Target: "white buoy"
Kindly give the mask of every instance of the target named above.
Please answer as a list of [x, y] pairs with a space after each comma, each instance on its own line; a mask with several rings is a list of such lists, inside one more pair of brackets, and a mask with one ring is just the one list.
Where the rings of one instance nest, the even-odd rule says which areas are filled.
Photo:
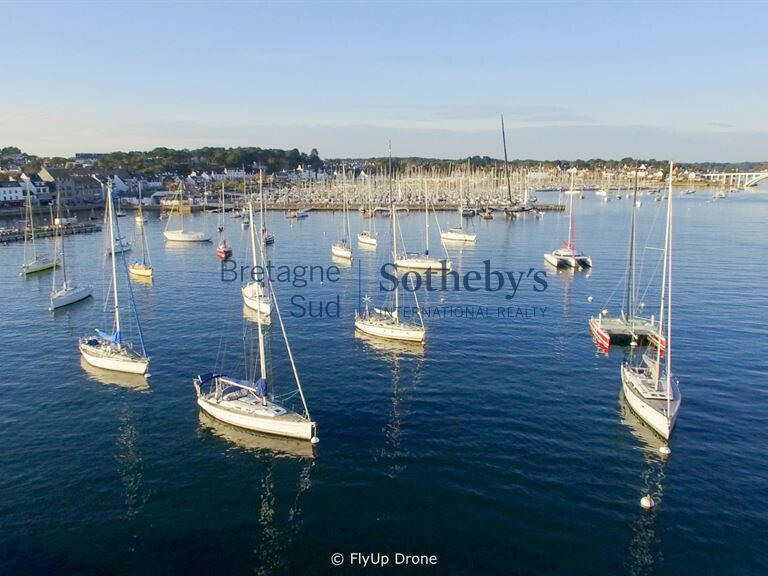
[[605, 317], [608, 313], [608, 309], [603, 309], [602, 312], [602, 313]]
[[587, 299], [589, 303], [593, 302], [593, 296], [589, 295]]
[[310, 440], [311, 444], [315, 444], [319, 443], [319, 439], [317, 436], [313, 436]]
[[671, 453], [671, 449], [666, 445], [664, 445], [659, 448], [659, 452], [663, 455], [668, 457]]
[[651, 509], [655, 506], [655, 502], [651, 495], [649, 494], [647, 495], [646, 495], [640, 500], [640, 504], [643, 508], [647, 510]]

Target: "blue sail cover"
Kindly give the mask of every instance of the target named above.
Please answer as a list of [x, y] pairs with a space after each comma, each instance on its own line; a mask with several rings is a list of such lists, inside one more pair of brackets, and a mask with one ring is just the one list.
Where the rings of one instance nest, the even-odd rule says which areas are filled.
[[121, 332], [115, 332], [111, 334], [102, 331], [98, 329], [96, 331], [100, 338], [112, 342], [119, 345], [121, 342]]
[[261, 398], [266, 397], [267, 393], [267, 383], [264, 378], [260, 378], [256, 383], [256, 395]]

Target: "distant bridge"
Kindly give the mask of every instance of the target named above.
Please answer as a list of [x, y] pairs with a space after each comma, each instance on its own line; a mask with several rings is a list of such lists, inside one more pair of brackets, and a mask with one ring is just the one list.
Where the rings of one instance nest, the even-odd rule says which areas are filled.
[[744, 189], [755, 185], [762, 180], [768, 179], [768, 171], [762, 172], [736, 172], [710, 173], [701, 175], [705, 178], [718, 182], [729, 183], [731, 188], [739, 188]]

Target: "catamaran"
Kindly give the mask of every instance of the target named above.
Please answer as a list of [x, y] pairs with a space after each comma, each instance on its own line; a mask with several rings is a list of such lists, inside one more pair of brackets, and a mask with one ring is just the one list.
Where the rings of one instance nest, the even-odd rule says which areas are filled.
[[[30, 188], [28, 180], [26, 183], [26, 224], [24, 230], [24, 260], [21, 267], [21, 272], [24, 276], [34, 273], [50, 269], [56, 266], [56, 258], [50, 259], [46, 254], [38, 254], [36, 246]], [[31, 243], [32, 257], [29, 261], [26, 256], [28, 243]]]
[[552, 252], [544, 254], [544, 259], [550, 264], [558, 268], [563, 267], [570, 267], [578, 269], [591, 268], [593, 260], [575, 247], [575, 233], [573, 207], [573, 195], [570, 195], [569, 210], [569, 240], [564, 243], [564, 248], [557, 249]]
[[[635, 265], [636, 227], [636, 205], [634, 201], [631, 213], [627, 268], [625, 276], [625, 293], [624, 306], [619, 316], [608, 316], [605, 308], [598, 315], [590, 318], [589, 322], [590, 334], [601, 349], [608, 351], [610, 345], [627, 343], [636, 345], [646, 340], [652, 340], [657, 331], [654, 318], [645, 318], [638, 314], [637, 293], [637, 285]], [[637, 193], [637, 169], [635, 174], [634, 197]]]
[[139, 184], [139, 201], [136, 221], [136, 225], [140, 230], [141, 257], [128, 265], [128, 269], [131, 275], [143, 278], [151, 278], [153, 275], [153, 269], [149, 252], [144, 223], [146, 220], [143, 215], [143, 206], [141, 190], [141, 184]]
[[91, 286], [86, 284], [78, 285], [70, 283], [67, 274], [66, 266], [64, 233], [61, 222], [60, 214], [61, 200], [59, 191], [57, 191], [57, 212], [59, 224], [55, 225], [56, 236], [54, 242], [60, 248], [56, 251], [56, 255], [60, 257], [62, 276], [63, 281], [61, 286], [57, 288], [56, 267], [54, 267], [52, 281], [52, 289], [50, 299], [50, 311], [81, 301], [91, 296]]
[[[111, 256], [111, 266], [112, 276], [111, 289], [113, 293], [114, 315], [113, 329], [111, 333], [96, 329], [96, 336], [84, 336], [79, 341], [79, 349], [84, 359], [90, 364], [98, 368], [136, 374], [146, 374], [149, 363], [137, 310], [135, 305], [131, 283], [127, 282], [128, 292], [140, 343], [140, 350], [136, 350], [131, 343], [125, 343], [122, 338], [120, 311], [118, 298], [117, 255], [113, 252]], [[114, 215], [112, 190], [110, 182], [107, 189], [107, 217], [110, 239], [114, 245], [115, 229], [119, 236], [119, 226]], [[124, 255], [121, 259], [126, 272], [126, 281], [129, 277]]]
[[[394, 295], [394, 305], [392, 309], [370, 308], [370, 299], [367, 295], [364, 300], [365, 306], [363, 311], [355, 310], [355, 328], [361, 332], [368, 335], [387, 339], [420, 343], [424, 343], [426, 331], [418, 304], [416, 299], [416, 307], [419, 320], [419, 324], [402, 322], [399, 317], [399, 288], [395, 284]], [[392, 190], [391, 155], [390, 151], [390, 210], [392, 225], [392, 258], [397, 259], [396, 245], [397, 241], [397, 212], [394, 205]]]
[[340, 241], [332, 244], [331, 252], [333, 256], [347, 260], [352, 260], [353, 256], [349, 239], [351, 235], [348, 212], [346, 192], [345, 181], [345, 168], [342, 164], [342, 192], [343, 208], [342, 237]]
[[[460, 199], [458, 205], [458, 227], [451, 228], [446, 231], [441, 233], [442, 240], [447, 241], [465, 243], [476, 243], [476, 234], [467, 233], [463, 226], [464, 217], [463, 202], [463, 178], [460, 181]], [[472, 213], [473, 217], [475, 213], [473, 209]]]
[[[402, 254], [397, 253], [396, 248], [394, 253], [395, 259], [395, 267], [414, 270], [431, 270], [432, 273], [438, 273], [443, 270], [450, 271], [452, 264], [446, 253], [445, 258], [441, 260], [431, 256], [429, 252], [429, 196], [428, 189], [425, 181], [424, 186], [425, 214], [425, 249], [424, 253], [410, 253], [406, 252]], [[395, 217], [396, 210], [393, 206], [390, 210], [390, 217]], [[442, 243], [441, 237], [441, 244], [445, 252], [445, 247]]]
[[[670, 161], [669, 194], [667, 212], [659, 321], [659, 339], [665, 338], [664, 355], [661, 346], [655, 346], [655, 359], [647, 352], [642, 355], [642, 361], [638, 366], [624, 361], [621, 367], [622, 390], [629, 405], [638, 416], [666, 440], [668, 440], [675, 425], [681, 402], [681, 396], [677, 380], [672, 373], [672, 249], [672, 164]], [[660, 334], [664, 329], [665, 312], [666, 314], [666, 335]]]
[[253, 208], [252, 201], [250, 199], [248, 205], [250, 227], [249, 228], [252, 253], [253, 265], [254, 270], [259, 266], [263, 271], [265, 278], [261, 280], [253, 280], [242, 287], [241, 291], [244, 303], [248, 307], [267, 317], [271, 314], [272, 308], [272, 300], [269, 295], [265, 294], [264, 287], [268, 285], [268, 281], [262, 245], [259, 242], [259, 249], [257, 252], [257, 244], [253, 221]]
[[[185, 230], [184, 225], [184, 213], [183, 196], [184, 184], [180, 184], [170, 212], [164, 233], [166, 240], [177, 242], [206, 242], [210, 241], [210, 236], [206, 232]], [[180, 219], [180, 228], [176, 229], [169, 229], [172, 220], [173, 208], [177, 205]]]
[[368, 226], [368, 230], [363, 230], [357, 235], [358, 241], [361, 246], [375, 248], [377, 245], [377, 235], [375, 231], [374, 205], [373, 198], [372, 179], [371, 175], [368, 175], [368, 191], [369, 211], [367, 211], [361, 207], [361, 211], [364, 217], [367, 217], [369, 221]]
[[[193, 381], [196, 393], [198, 406], [210, 416], [225, 423], [245, 429], [264, 433], [310, 441], [317, 444], [316, 424], [311, 418], [276, 298], [274, 300], [275, 308], [290, 362], [296, 389], [301, 401], [302, 413], [298, 413], [288, 408], [284, 403], [295, 393], [279, 396], [275, 395], [274, 387], [267, 381], [267, 356], [265, 352], [265, 339], [261, 312], [257, 311], [258, 343], [259, 362], [258, 379], [239, 379], [223, 374], [210, 373], [197, 376]], [[265, 282], [274, 298], [274, 289], [268, 276], [265, 276]]]

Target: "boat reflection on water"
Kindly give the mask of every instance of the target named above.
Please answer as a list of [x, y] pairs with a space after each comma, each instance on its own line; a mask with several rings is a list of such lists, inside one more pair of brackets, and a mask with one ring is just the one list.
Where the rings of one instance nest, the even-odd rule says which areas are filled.
[[639, 515], [632, 528], [633, 532], [629, 547], [626, 563], [627, 573], [637, 576], [655, 573], [654, 563], [661, 558], [661, 549], [660, 536], [655, 532], [656, 511], [663, 495], [666, 458], [658, 450], [668, 444], [632, 412], [622, 392], [620, 392], [621, 416], [622, 424], [628, 427], [633, 436], [639, 441], [638, 448], [642, 453], [645, 461], [642, 479], [642, 493], [637, 495], [637, 502], [646, 495], [652, 496], [656, 506], [650, 510], [641, 509], [638, 504]]
[[384, 339], [375, 337], [356, 331], [355, 332], [355, 338], [362, 342], [382, 359], [395, 366], [399, 363], [399, 356], [405, 356], [424, 357], [425, 353], [425, 348], [422, 343]]
[[133, 374], [102, 369], [91, 365], [81, 355], [80, 360], [80, 364], [89, 379], [103, 384], [110, 385], [142, 392], [148, 392], [150, 388], [146, 375]]
[[200, 431], [201, 435], [213, 435], [226, 441], [245, 451], [277, 457], [289, 457], [307, 459], [314, 459], [316, 455], [316, 445], [307, 442], [286, 437], [272, 436], [235, 427], [215, 419], [200, 409], [199, 414]]
[[345, 258], [336, 256], [337, 255], [332, 254], [331, 259], [334, 265], [340, 268], [345, 269], [350, 269], [352, 266], [352, 259]]
[[[357, 333], [356, 338], [360, 340], [386, 364], [385, 368], [389, 368], [391, 375], [392, 398], [389, 416], [385, 429], [386, 442], [380, 451], [380, 458], [389, 462], [388, 477], [394, 478], [404, 471], [410, 455], [404, 444], [406, 433], [403, 426], [404, 406], [410, 394], [418, 385], [422, 378], [424, 353], [424, 346], [419, 343], [413, 343], [380, 339]], [[412, 370], [407, 371], [403, 369], [405, 363], [412, 360], [416, 360]]]

